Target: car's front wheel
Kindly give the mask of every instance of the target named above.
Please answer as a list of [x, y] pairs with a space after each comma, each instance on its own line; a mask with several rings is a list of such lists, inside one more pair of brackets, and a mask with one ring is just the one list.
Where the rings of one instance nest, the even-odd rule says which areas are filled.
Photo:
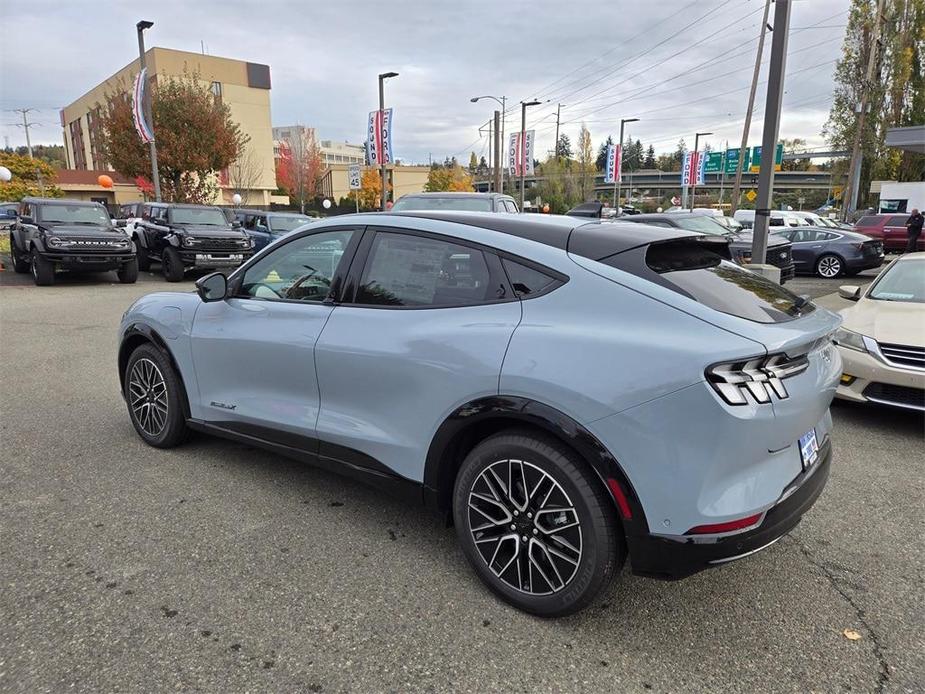
[[124, 284], [131, 284], [136, 282], [139, 274], [139, 266], [136, 258], [123, 264], [117, 271], [117, 276], [120, 282]]
[[183, 409], [183, 394], [181, 381], [170, 361], [161, 350], [151, 344], [145, 344], [136, 348], [129, 358], [124, 372], [124, 395], [132, 422], [139, 436], [149, 445], [160, 448], [174, 447], [183, 441], [187, 433], [186, 421]]
[[830, 279], [838, 277], [842, 272], [844, 268], [843, 261], [838, 256], [831, 254], [826, 254], [819, 258], [816, 264], [816, 271], [819, 276], [823, 278]]
[[136, 256], [139, 270], [146, 272], [150, 270], [151, 263], [147, 248], [141, 245], [136, 236], [134, 240], [136, 247]]
[[624, 542], [612, 502], [606, 497], [604, 488], [578, 456], [555, 440], [530, 432], [506, 432], [488, 438], [473, 449], [464, 460], [455, 483], [453, 512], [457, 535], [468, 560], [487, 587], [515, 607], [540, 616], [553, 617], [574, 613], [588, 605], [608, 583], [626, 557]]
[[35, 284], [38, 286], [48, 286], [54, 284], [55, 274], [55, 265], [46, 259], [34, 248], [31, 254], [31, 270]]

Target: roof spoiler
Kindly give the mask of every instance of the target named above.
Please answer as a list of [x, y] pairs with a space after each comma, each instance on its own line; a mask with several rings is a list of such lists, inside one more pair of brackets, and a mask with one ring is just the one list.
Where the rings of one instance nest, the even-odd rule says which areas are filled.
[[599, 201], [591, 201], [589, 202], [582, 203], [571, 209], [565, 214], [568, 216], [587, 218], [602, 218], [603, 203]]

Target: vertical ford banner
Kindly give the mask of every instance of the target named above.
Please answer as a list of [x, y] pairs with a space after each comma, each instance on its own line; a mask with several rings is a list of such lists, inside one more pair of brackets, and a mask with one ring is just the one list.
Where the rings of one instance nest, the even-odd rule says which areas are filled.
[[507, 166], [510, 176], [515, 177], [519, 177], [523, 171], [523, 175], [534, 175], [534, 130], [529, 130], [524, 133], [523, 143], [521, 137], [522, 133], [518, 131], [511, 133], [507, 155]]
[[621, 181], [622, 147], [621, 145], [610, 144], [607, 148], [607, 156], [605, 170], [605, 183], [616, 183]]
[[681, 183], [682, 187], [703, 185], [705, 180], [705, 170], [706, 158], [702, 153], [689, 151], [685, 153], [681, 175]]
[[381, 111], [374, 111], [369, 113], [367, 140], [367, 157], [370, 165], [377, 166], [394, 162], [393, 156], [391, 138], [392, 108]]
[[147, 89], [146, 67], [136, 77], [132, 94], [132, 110], [134, 126], [143, 143], [147, 144], [154, 140], [154, 133], [146, 119], [144, 107], [144, 103], [145, 93]]

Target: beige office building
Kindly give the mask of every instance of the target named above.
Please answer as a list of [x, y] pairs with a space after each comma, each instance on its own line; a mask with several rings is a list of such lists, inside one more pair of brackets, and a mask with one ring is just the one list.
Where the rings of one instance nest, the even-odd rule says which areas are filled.
[[[219, 185], [215, 204], [231, 204], [231, 198], [237, 191], [250, 206], [267, 206], [276, 187], [270, 107], [270, 69], [265, 65], [195, 53], [154, 47], [146, 52], [146, 64], [150, 78], [156, 83], [158, 78], [196, 73], [218, 98], [228, 105], [232, 118], [249, 138], [240, 166], [216, 173]], [[139, 69], [139, 60], [135, 60], [60, 111], [69, 168], [80, 170], [112, 170], [103, 156], [100, 114], [109, 94], [130, 91]]]

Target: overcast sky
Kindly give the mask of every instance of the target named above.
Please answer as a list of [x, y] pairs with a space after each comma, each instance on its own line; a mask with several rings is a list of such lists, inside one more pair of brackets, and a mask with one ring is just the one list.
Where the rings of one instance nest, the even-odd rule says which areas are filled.
[[[395, 109], [393, 134], [396, 156], [415, 162], [487, 153], [487, 137], [479, 138], [478, 127], [490, 118], [494, 102], [469, 103], [470, 97], [484, 94], [507, 95], [509, 108], [524, 98], [549, 102], [528, 110], [528, 127], [537, 130], [538, 157], [553, 146], [556, 104], [562, 102], [561, 128], [575, 144], [581, 123], [587, 123], [595, 147], [610, 134], [618, 134], [620, 118], [639, 117], [641, 122], [628, 125], [628, 134], [661, 151], [671, 150], [682, 136], [691, 147], [697, 130], [716, 133], [706, 139], [716, 150], [740, 138], [764, 0], [595, 0], [575, 1], [410, 0], [370, 1], [198, 0], [194, 3], [159, 0], [142, 11], [138, 3], [31, 0], [27, 2], [0, 2], [0, 109], [0, 136], [14, 146], [26, 143], [22, 129], [12, 126], [20, 116], [6, 109], [33, 107], [32, 143], [62, 143], [58, 111], [137, 56], [135, 21], [148, 18], [156, 24], [147, 34], [148, 45], [199, 52], [203, 41], [207, 53], [271, 65], [273, 125], [300, 123], [316, 127], [320, 138], [363, 142], [367, 112], [377, 107], [377, 73], [396, 70], [401, 76], [386, 83], [386, 103]], [[801, 137], [818, 146], [831, 98], [832, 76], [847, 18], [848, 0], [794, 0], [781, 137]], [[765, 90], [763, 68], [750, 141], [760, 145]], [[520, 128], [520, 108], [510, 108], [507, 130]]]

